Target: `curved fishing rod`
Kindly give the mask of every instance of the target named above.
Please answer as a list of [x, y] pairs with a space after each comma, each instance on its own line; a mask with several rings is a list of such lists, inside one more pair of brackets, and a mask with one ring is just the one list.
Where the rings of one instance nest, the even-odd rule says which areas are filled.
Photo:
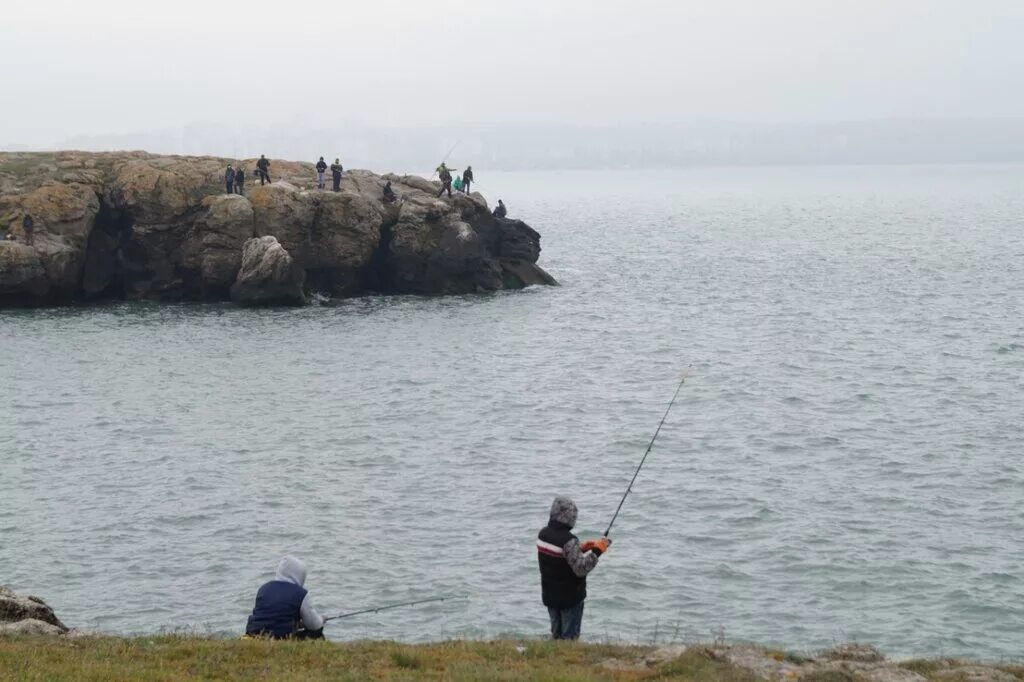
[[607, 538], [618, 515], [627, 497], [632, 490], [632, 486], [652, 449], [654, 444], [667, 417], [686, 379], [689, 375], [689, 368], [684, 371], [680, 382], [667, 408], [665, 413], [654, 434], [646, 450], [644, 455], [635, 471], [633, 476], [603, 536]]
[[324, 618], [324, 622], [370, 613], [397, 608], [455, 599], [463, 595], [457, 595], [453, 596], [437, 597], [428, 599], [392, 604], [345, 613], [330, 617]]
[[[452, 146], [448, 151], [444, 157], [441, 163], [445, 164], [455, 149], [461, 141], [459, 138]], [[432, 173], [431, 179], [439, 173], [436, 168], [433, 174]]]

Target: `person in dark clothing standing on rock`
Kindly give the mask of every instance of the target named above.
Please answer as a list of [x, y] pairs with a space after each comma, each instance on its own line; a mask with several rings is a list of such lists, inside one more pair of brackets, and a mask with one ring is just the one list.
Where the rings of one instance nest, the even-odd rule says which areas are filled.
[[395, 193], [392, 188], [390, 179], [388, 180], [383, 190], [383, 199], [385, 203], [392, 203], [396, 201], [397, 197]]
[[328, 167], [323, 157], [320, 157], [316, 165], [317, 177], [318, 183], [317, 187], [320, 191], [325, 189], [325, 173]]
[[239, 195], [244, 195], [244, 183], [245, 177], [244, 168], [240, 167], [236, 172], [234, 182], [234, 186], [235, 192]]
[[463, 181], [463, 192], [469, 195], [471, 183], [475, 180], [471, 166], [467, 166], [466, 170], [464, 172], [462, 177]]
[[542, 601], [548, 609], [553, 639], [577, 640], [580, 635], [586, 590], [586, 577], [596, 566], [601, 555], [608, 550], [611, 541], [607, 538], [581, 543], [571, 531], [576, 522], [578, 512], [575, 504], [569, 497], [557, 496], [551, 505], [549, 522], [538, 534], [537, 546], [542, 590]]
[[30, 246], [34, 246], [34, 221], [31, 215], [26, 213], [22, 222], [22, 227], [25, 238], [25, 243]]
[[226, 193], [230, 194], [234, 194], [234, 182], [236, 177], [236, 173], [231, 164], [229, 164], [226, 169], [224, 178], [226, 185]]
[[450, 170], [442, 163], [439, 169], [439, 177], [442, 183], [442, 187], [437, 196], [441, 197], [446, 190], [450, 198], [452, 195], [452, 182], [453, 178]]
[[265, 183], [270, 183], [269, 168], [270, 162], [262, 153], [260, 159], [256, 162], [257, 170], [258, 176], [259, 174], [261, 186]]
[[246, 635], [252, 637], [263, 636], [278, 639], [292, 638], [299, 639], [323, 639], [324, 619], [314, 608], [304, 585], [306, 570], [302, 561], [292, 556], [285, 556], [279, 563], [274, 579], [260, 587], [257, 594], [253, 611], [247, 622]]
[[334, 162], [330, 167], [332, 174], [332, 188], [334, 192], [340, 191], [340, 184], [344, 168], [337, 157]]
[[493, 211], [493, 216], [497, 218], [504, 219], [507, 217], [507, 209], [504, 204], [502, 200], [498, 199], [498, 204]]

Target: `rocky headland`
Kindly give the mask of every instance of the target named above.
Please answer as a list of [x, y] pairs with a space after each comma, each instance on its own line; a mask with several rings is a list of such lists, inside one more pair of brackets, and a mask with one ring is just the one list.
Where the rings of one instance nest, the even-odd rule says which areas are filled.
[[[270, 185], [261, 186], [255, 175], [255, 160], [153, 155], [143, 152], [0, 153], [0, 249], [0, 306], [35, 306], [114, 299], [142, 299], [166, 301], [233, 301], [248, 305], [305, 303], [313, 291], [335, 298], [369, 293], [400, 294], [459, 294], [557, 283], [538, 264], [541, 236], [522, 221], [495, 218], [481, 194], [436, 197], [441, 184], [413, 175], [379, 175], [358, 169], [344, 172], [340, 192], [316, 190], [313, 164], [272, 160]], [[246, 168], [245, 196], [225, 193], [224, 172], [229, 163]], [[34, 219], [33, 244], [27, 245], [21, 222], [27, 213]], [[389, 180], [398, 199], [390, 204], [383, 199], [383, 188]]]

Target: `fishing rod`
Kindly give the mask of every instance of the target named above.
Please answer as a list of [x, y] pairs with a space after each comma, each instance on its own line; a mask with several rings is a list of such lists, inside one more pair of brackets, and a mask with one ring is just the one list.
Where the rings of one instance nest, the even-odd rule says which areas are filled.
[[392, 604], [345, 613], [325, 618], [323, 622], [370, 613], [375, 613], [380, 611], [403, 607], [411, 606], [454, 599], [462, 595], [450, 596], [438, 597], [415, 601]]
[[[455, 149], [462, 140], [457, 140], [448, 151], [442, 160], [441, 165], [445, 164]], [[434, 172], [431, 177], [431, 178], [439, 172], [436, 168]]]
[[689, 367], [683, 373], [683, 375], [661, 421], [658, 426], [621, 500], [603, 536], [607, 538], [618, 515], [627, 497], [632, 490], [632, 486], [652, 449], [661, 429], [664, 424], [681, 389], [690, 373]]

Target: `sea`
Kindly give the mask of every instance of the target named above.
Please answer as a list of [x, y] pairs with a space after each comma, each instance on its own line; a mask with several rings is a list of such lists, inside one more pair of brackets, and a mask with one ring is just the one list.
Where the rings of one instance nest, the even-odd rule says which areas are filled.
[[478, 168], [478, 189], [543, 234], [541, 261], [562, 286], [453, 297], [369, 296], [290, 309], [244, 309], [225, 304], [114, 303], [0, 313], [0, 584], [43, 597], [69, 626], [120, 634], [241, 634], [257, 589], [287, 552], [307, 562], [310, 596], [324, 616], [436, 596], [448, 600], [341, 619], [326, 626], [333, 640], [545, 637], [548, 629], [534, 544], [554, 495], [570, 495], [579, 505], [578, 535], [592, 539], [604, 532], [685, 371], [690, 373], [611, 531], [612, 545], [589, 578], [583, 640], [658, 644], [715, 640], [752, 641], [806, 652], [854, 639], [896, 656], [939, 655], [1020, 661], [1024, 648], [1024, 166], [994, 165], [718, 168], [500, 173]]

